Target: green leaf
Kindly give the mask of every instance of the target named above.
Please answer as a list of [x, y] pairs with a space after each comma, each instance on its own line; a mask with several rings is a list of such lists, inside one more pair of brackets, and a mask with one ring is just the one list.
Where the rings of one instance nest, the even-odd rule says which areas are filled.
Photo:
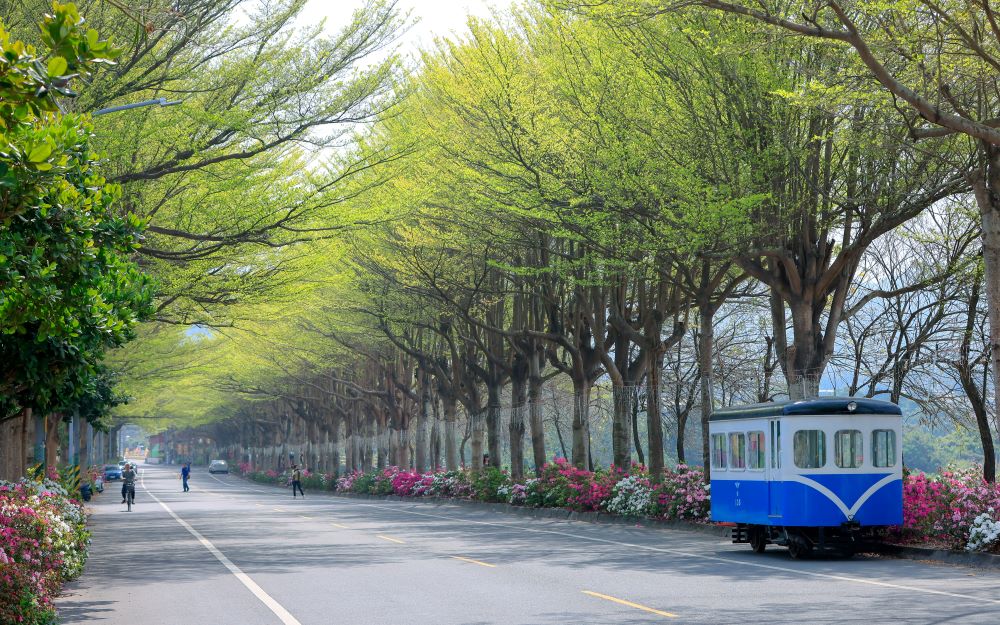
[[47, 67], [48, 77], [59, 77], [65, 75], [68, 65], [66, 59], [60, 56], [54, 56], [49, 62]]
[[31, 150], [28, 157], [29, 162], [34, 163], [40, 163], [46, 160], [51, 155], [52, 149], [51, 145], [45, 144], [34, 146]]

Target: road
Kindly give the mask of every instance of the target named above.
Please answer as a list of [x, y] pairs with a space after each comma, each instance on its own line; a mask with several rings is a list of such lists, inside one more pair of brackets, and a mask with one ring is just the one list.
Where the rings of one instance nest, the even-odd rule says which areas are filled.
[[1000, 623], [1000, 573], [963, 567], [875, 557], [794, 561], [779, 547], [760, 556], [720, 538], [694, 532], [526, 518], [470, 508], [414, 502], [361, 501], [315, 493], [293, 500], [288, 489], [252, 484], [232, 476], [196, 471], [185, 494], [172, 467], [143, 467], [134, 510], [126, 513], [115, 492], [108, 491], [93, 502], [91, 555], [82, 579], [68, 585], [57, 605], [62, 624], [169, 625], [565, 624], [698, 623]]

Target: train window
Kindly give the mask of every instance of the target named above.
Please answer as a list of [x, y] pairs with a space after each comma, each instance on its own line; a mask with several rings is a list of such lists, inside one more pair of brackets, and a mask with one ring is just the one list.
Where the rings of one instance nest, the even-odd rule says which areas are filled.
[[781, 468], [781, 434], [780, 421], [770, 421], [771, 441], [771, 455], [770, 460], [771, 468], [776, 469]]
[[756, 431], [747, 433], [747, 444], [748, 450], [747, 465], [750, 470], [761, 470], [765, 468], [765, 443], [764, 432], [760, 431]]
[[805, 469], [820, 468], [824, 466], [826, 461], [825, 434], [822, 430], [799, 430], [794, 433], [793, 444], [794, 463], [797, 467]]
[[859, 468], [863, 463], [863, 440], [862, 433], [857, 430], [841, 430], [836, 432], [835, 437], [835, 462], [837, 467], [842, 468]]
[[896, 432], [893, 430], [874, 430], [872, 434], [872, 456], [874, 467], [893, 467], [896, 463]]
[[718, 469], [726, 469], [726, 438], [725, 434], [712, 434], [712, 467]]
[[729, 469], [742, 470], [746, 468], [746, 436], [741, 432], [739, 433], [729, 433]]

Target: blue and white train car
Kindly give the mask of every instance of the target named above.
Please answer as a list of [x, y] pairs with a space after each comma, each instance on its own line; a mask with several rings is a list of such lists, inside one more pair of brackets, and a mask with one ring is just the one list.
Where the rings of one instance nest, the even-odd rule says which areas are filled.
[[748, 542], [760, 554], [769, 543], [787, 546], [792, 557], [801, 557], [816, 549], [852, 553], [863, 537], [879, 527], [902, 524], [902, 415], [898, 405], [880, 400], [856, 398], [827, 398], [767, 403], [718, 409], [710, 416], [711, 490], [711, 520], [734, 523], [733, 542]]

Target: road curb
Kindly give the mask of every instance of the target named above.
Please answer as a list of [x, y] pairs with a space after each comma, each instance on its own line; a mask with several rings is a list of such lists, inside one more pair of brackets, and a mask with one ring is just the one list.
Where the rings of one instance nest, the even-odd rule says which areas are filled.
[[984, 553], [965, 552], [909, 546], [887, 544], [873, 546], [872, 552], [904, 559], [935, 562], [996, 570], [1000, 570], [1000, 555]]
[[[437, 506], [456, 506], [489, 511], [496, 513], [542, 519], [577, 521], [589, 523], [687, 531], [730, 538], [731, 527], [727, 526], [700, 524], [684, 521], [672, 521], [642, 517], [626, 517], [598, 512], [581, 512], [560, 508], [537, 508], [498, 503], [488, 503], [455, 498], [437, 497], [403, 497], [395, 495], [378, 495], [321, 491], [324, 495], [348, 499], [388, 501]], [[964, 552], [890, 544], [866, 546], [866, 551], [895, 558], [933, 562], [994, 570], [1000, 570], [1000, 555]], [[241, 480], [254, 484], [263, 485], [237, 475]]]

